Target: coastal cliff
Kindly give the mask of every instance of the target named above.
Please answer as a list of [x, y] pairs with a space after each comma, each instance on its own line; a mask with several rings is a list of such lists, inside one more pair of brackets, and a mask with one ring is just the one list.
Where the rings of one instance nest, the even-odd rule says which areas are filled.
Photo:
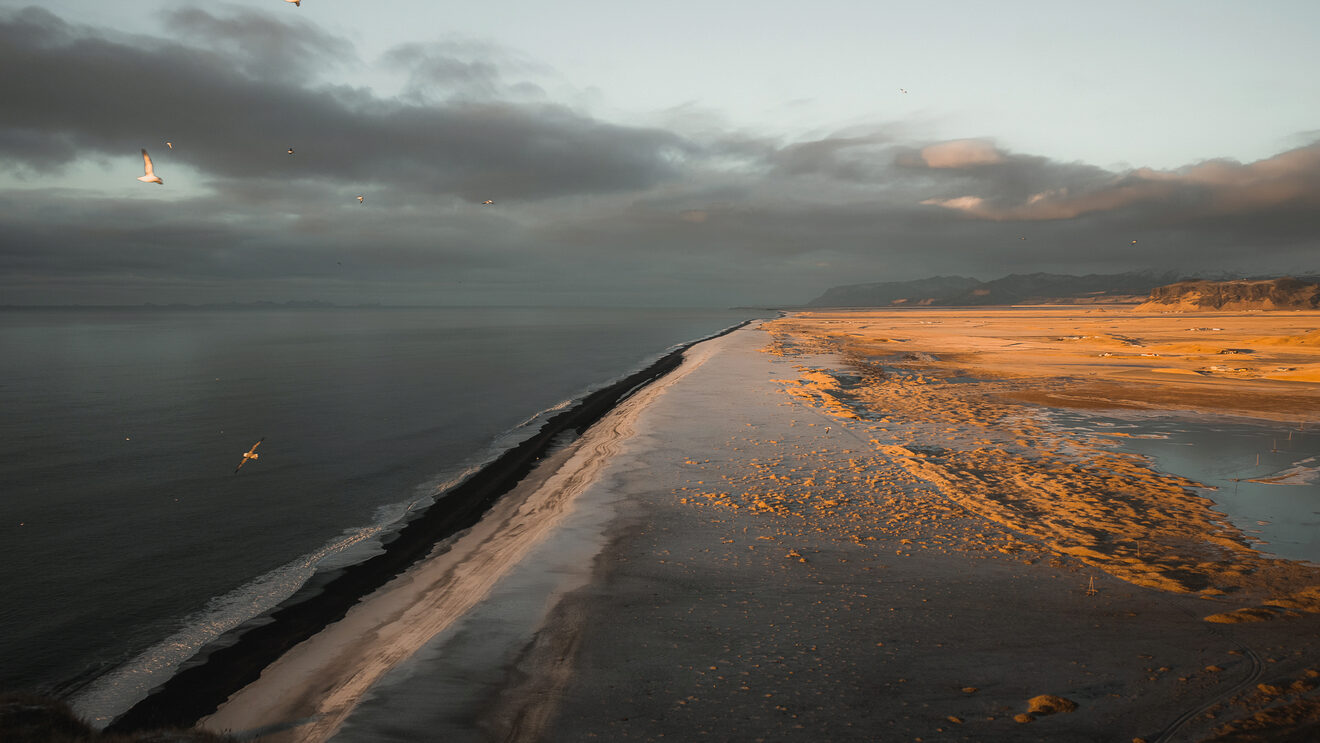
[[1269, 280], [1212, 281], [1196, 280], [1183, 281], [1152, 289], [1147, 301], [1137, 307], [1137, 311], [1223, 311], [1320, 309], [1320, 284], [1289, 277]]

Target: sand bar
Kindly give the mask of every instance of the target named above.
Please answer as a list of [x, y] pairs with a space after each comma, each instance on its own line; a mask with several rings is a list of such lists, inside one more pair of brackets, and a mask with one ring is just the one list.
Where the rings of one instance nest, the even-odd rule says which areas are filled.
[[[1090, 327], [1086, 307], [983, 312], [805, 313], [733, 335], [724, 350], [652, 402], [604, 478], [629, 497], [591, 584], [562, 601], [482, 721], [480, 739], [519, 740], [1199, 740], [1266, 740], [1316, 724], [1320, 683], [1320, 570], [1258, 552], [1180, 476], [1153, 471], [1144, 460], [1040, 425], [1033, 413], [1043, 391], [1059, 400], [1086, 384], [1081, 406], [1107, 405], [1097, 386], [1138, 378], [1160, 388], [1110, 401], [1117, 409], [1218, 410], [1216, 400], [1233, 397], [1233, 412], [1300, 422], [1318, 417], [1313, 315], [1223, 317], [1169, 316], [1107, 318]], [[1282, 350], [1236, 367], [1295, 366], [1286, 380], [1245, 371], [1226, 376], [1162, 371], [1200, 367], [1201, 358], [1166, 358], [1181, 333], [1224, 333], [1206, 346]], [[1106, 333], [1162, 350], [1125, 352], [1129, 340], [1066, 338]], [[1070, 701], [1075, 709], [1050, 713], [1049, 695]], [[1236, 333], [1178, 328], [1231, 327]]]
[[682, 366], [619, 404], [569, 446], [553, 455], [503, 498], [475, 526], [439, 547], [434, 554], [359, 602], [344, 617], [298, 645], [263, 670], [259, 678], [231, 696], [219, 709], [201, 720], [201, 728], [269, 741], [320, 741], [330, 738], [373, 684], [488, 597], [495, 585], [558, 528], [577, 497], [595, 482], [601, 468], [610, 464], [622, 441], [632, 435], [631, 423], [651, 399], [701, 365], [718, 340], [688, 351]]

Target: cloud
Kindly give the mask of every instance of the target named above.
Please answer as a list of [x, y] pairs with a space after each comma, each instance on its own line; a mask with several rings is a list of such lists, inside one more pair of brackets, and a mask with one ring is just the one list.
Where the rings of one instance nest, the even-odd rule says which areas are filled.
[[[211, 39], [209, 52], [151, 38], [131, 44], [70, 25], [42, 10], [25, 10], [0, 20], [0, 68], [24, 72], [0, 76], [0, 160], [38, 171], [67, 165], [79, 158], [128, 156], [147, 144], [169, 138], [176, 144], [171, 156], [207, 174], [216, 183], [256, 178], [337, 180], [355, 184], [394, 183], [433, 197], [545, 199], [575, 194], [644, 189], [677, 175], [672, 160], [691, 146], [683, 138], [663, 130], [609, 124], [553, 103], [523, 103], [495, 100], [448, 100], [436, 103], [383, 98], [369, 90], [313, 84], [292, 74], [254, 74], [283, 60], [295, 71], [305, 61], [340, 57], [347, 43], [318, 32], [282, 50], [251, 58], [250, 51], [294, 33], [287, 25], [256, 35], [260, 43], [244, 40], [253, 19], [241, 13], [221, 18], [193, 9], [170, 14], [172, 25]], [[298, 160], [283, 157], [288, 146], [297, 148]]]
[[958, 169], [1000, 163], [1005, 159], [1002, 153], [991, 143], [984, 140], [966, 139], [940, 143], [928, 146], [920, 150], [920, 158], [929, 168], [953, 168]]
[[509, 83], [505, 78], [511, 73], [521, 76], [541, 76], [549, 74], [548, 68], [523, 58], [512, 51], [491, 43], [462, 39], [450, 39], [436, 42], [402, 44], [391, 49], [382, 56], [382, 63], [389, 67], [404, 70], [408, 77], [404, 90], [405, 97], [418, 100], [434, 100], [438, 98], [473, 100], [543, 100], [547, 95], [540, 85], [524, 79]]
[[[1218, 159], [1167, 172], [1143, 168], [1124, 173], [1095, 174], [1089, 183], [1055, 186], [1010, 203], [976, 195], [925, 199], [922, 204], [941, 206], [982, 220], [1001, 221], [1070, 220], [1086, 215], [1098, 215], [1145, 209], [1161, 209], [1165, 221], [1181, 221], [1278, 212], [1304, 213], [1320, 208], [1320, 142], [1248, 164]], [[980, 184], [989, 194], [999, 190], [993, 173]]]
[[769, 158], [774, 167], [784, 174], [793, 176], [820, 175], [843, 181], [876, 181], [888, 167], [886, 150], [879, 145], [889, 144], [889, 138], [879, 133], [856, 136], [837, 136], [787, 145], [776, 151]]
[[330, 71], [358, 63], [354, 45], [347, 39], [331, 35], [292, 16], [284, 21], [268, 12], [229, 7], [224, 15], [214, 15], [200, 8], [190, 7], [165, 11], [164, 22], [174, 41], [187, 43], [193, 49], [201, 48], [215, 51], [231, 66], [252, 78], [295, 81], [319, 78]]
[[[535, 84], [555, 73], [491, 43], [453, 39], [396, 47], [370, 63], [358, 59], [351, 42], [316, 29], [306, 13], [290, 14], [264, 29], [245, 11], [175, 10], [164, 16], [172, 37], [129, 37], [66, 22], [44, 10], [26, 9], [0, 16], [0, 114], [0, 302], [139, 302], [316, 299], [410, 303], [741, 304], [804, 302], [831, 285], [952, 273], [992, 278], [1014, 271], [1113, 272], [1146, 268], [1187, 270], [1314, 270], [1320, 223], [1320, 142], [1248, 164], [1218, 159], [1169, 170], [1111, 169], [1010, 151], [985, 138], [914, 142], [901, 122], [880, 122], [794, 141], [738, 127], [696, 104], [661, 111], [645, 126], [614, 123], [553, 99]], [[405, 78], [400, 95], [338, 83], [327, 76], [344, 65], [370, 65], [371, 73]], [[149, 189], [136, 182], [140, 147], [149, 146], [167, 186]]]

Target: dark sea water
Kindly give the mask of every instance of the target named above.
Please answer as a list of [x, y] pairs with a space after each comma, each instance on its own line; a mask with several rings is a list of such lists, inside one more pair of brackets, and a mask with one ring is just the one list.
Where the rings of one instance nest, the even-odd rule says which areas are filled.
[[[756, 314], [736, 311], [557, 309], [374, 309], [231, 310], [12, 310], [0, 314], [0, 686], [70, 693], [80, 711], [93, 716], [115, 715], [213, 638], [282, 601], [317, 570], [362, 560], [408, 509], [428, 505], [435, 493], [535, 429], [539, 415], [648, 363], [674, 345], [708, 335]], [[264, 437], [258, 459], [233, 472], [243, 452]]]

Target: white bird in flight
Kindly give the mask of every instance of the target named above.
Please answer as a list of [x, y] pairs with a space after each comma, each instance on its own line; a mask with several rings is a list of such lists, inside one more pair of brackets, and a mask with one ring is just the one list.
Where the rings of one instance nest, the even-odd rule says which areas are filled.
[[166, 143], [168, 148], [171, 149], [172, 149], [172, 143], [171, 141], [167, 141]]
[[258, 459], [259, 456], [256, 452], [257, 447], [264, 441], [264, 437], [252, 446], [250, 450], [242, 455], [243, 457], [237, 466], [234, 472], [237, 473], [247, 461]]
[[141, 151], [144, 162], [145, 174], [136, 179], [146, 183], [153, 183], [163, 185], [163, 180], [154, 174], [153, 165], [150, 157], [146, 149], [142, 149]]
[[358, 194], [357, 199], [361, 205], [362, 204], [364, 203], [364, 196]]
[[295, 152], [294, 148], [290, 147], [286, 149], [287, 153], [287, 154], [291, 155], [295, 154]]
[[908, 90], [904, 88], [899, 88], [899, 92], [903, 94], [907, 94], [908, 92]]
[[493, 200], [486, 200], [481, 203], [484, 205], [493, 205]]
[[295, 6], [300, 7], [301, 0], [285, 0], [285, 2], [290, 2], [294, 4]]

